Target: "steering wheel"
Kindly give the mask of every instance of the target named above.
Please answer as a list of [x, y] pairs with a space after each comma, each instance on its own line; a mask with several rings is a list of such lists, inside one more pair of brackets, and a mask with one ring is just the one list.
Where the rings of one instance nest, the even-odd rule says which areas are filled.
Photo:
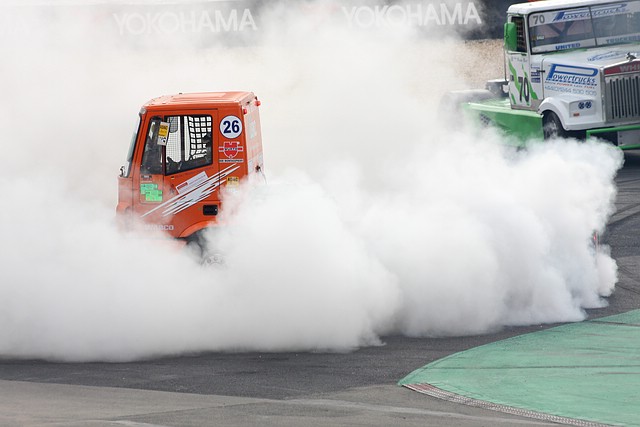
[[169, 157], [167, 157], [167, 171], [169, 171], [174, 172], [179, 170], [179, 163], [174, 161], [174, 160]]

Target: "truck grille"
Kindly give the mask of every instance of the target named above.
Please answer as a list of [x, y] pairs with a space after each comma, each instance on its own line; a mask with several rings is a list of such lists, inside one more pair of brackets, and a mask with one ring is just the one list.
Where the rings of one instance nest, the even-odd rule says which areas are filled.
[[606, 76], [606, 83], [607, 122], [625, 122], [636, 119], [640, 119], [640, 74], [626, 74], [622, 75]]

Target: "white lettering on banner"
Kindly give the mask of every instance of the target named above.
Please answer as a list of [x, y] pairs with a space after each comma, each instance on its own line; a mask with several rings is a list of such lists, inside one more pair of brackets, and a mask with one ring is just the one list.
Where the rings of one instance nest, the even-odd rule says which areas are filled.
[[365, 28], [376, 26], [403, 25], [415, 25], [419, 26], [438, 25], [454, 25], [483, 24], [480, 15], [474, 3], [470, 2], [466, 4], [466, 10], [463, 10], [463, 3], [459, 2], [454, 5], [442, 3], [438, 5], [430, 4], [421, 4], [391, 5], [363, 6], [347, 8], [343, 6], [342, 10], [348, 21], [350, 26]]
[[243, 10], [239, 19], [239, 9], [233, 9], [225, 13], [219, 10], [198, 12], [194, 11], [188, 12], [130, 13], [112, 14], [121, 35], [129, 34], [134, 35], [150, 35], [183, 33], [218, 32], [236, 32], [248, 30], [257, 31], [257, 26], [249, 8]]

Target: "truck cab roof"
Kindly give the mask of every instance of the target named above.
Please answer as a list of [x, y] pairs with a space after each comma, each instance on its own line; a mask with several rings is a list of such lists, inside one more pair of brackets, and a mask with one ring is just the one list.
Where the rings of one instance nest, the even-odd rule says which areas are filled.
[[620, 3], [620, 0], [614, 0], [608, 1], [604, 0], [547, 0], [543, 1], [537, 1], [525, 3], [512, 4], [508, 9], [508, 14], [527, 15], [531, 13], [561, 9], [565, 9], [581, 7], [606, 5], [607, 4]]
[[167, 106], [171, 106], [171, 108], [190, 108], [192, 109], [205, 108], [217, 105], [239, 104], [255, 97], [252, 92], [238, 91], [231, 91], [227, 92], [207, 92], [167, 95], [152, 99], [142, 106], [147, 110], [157, 110]]

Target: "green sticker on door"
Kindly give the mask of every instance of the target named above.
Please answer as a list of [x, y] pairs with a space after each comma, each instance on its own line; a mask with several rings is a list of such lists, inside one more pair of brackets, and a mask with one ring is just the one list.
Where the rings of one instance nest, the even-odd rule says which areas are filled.
[[145, 183], [140, 185], [140, 194], [144, 195], [145, 201], [150, 202], [162, 202], [162, 190], [158, 190], [158, 184], [152, 183]]

